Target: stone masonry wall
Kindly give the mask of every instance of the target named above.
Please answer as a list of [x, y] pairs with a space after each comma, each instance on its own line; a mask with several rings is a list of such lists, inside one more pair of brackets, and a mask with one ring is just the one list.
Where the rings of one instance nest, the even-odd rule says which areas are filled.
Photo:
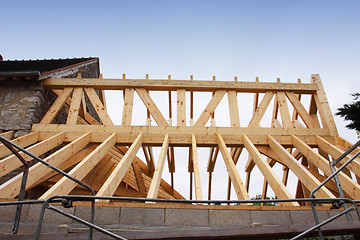
[[[13, 130], [15, 133], [14, 137], [26, 134], [30, 132], [32, 124], [38, 124], [56, 98], [55, 94], [49, 91], [47, 91], [41, 86], [41, 82], [37, 80], [14, 80], [10, 81], [0, 81], [0, 130], [5, 131]], [[89, 65], [80, 67], [65, 77], [77, 77], [77, 73], [81, 73], [82, 77], [89, 78], [98, 78], [99, 74], [98, 63], [94, 63]], [[64, 109], [59, 114], [60, 116], [55, 119], [56, 123], [66, 123], [66, 117]], [[87, 103], [90, 114], [97, 118], [96, 113], [88, 103]]]

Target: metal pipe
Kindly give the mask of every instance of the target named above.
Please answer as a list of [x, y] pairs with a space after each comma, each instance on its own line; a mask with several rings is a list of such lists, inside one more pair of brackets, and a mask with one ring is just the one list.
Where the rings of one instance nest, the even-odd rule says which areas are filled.
[[338, 162], [339, 162], [350, 153], [359, 146], [360, 146], [360, 140], [357, 142], [351, 147], [347, 150], [339, 157], [334, 161], [332, 163], [334, 167]]
[[339, 168], [332, 174], [319, 185], [310, 193], [310, 198], [314, 198], [314, 193], [317, 191], [329, 181], [343, 169], [352, 161], [360, 154], [360, 150], [359, 152], [355, 154], [355, 155]]
[[351, 207], [342, 212], [326, 220], [321, 223], [316, 225], [300, 234], [290, 239], [292, 240], [296, 240], [301, 238], [305, 236], [312, 231], [316, 229], [319, 229], [320, 227], [325, 225], [331, 222], [337, 218], [353, 210], [355, 208]]
[[[25, 191], [28, 173], [29, 168], [29, 164], [13, 147], [9, 144], [7, 139], [0, 136], [0, 141], [23, 163], [24, 169], [20, 188], [19, 193], [18, 201], [23, 201], [25, 197]], [[14, 222], [12, 232], [13, 234], [17, 234], [19, 226], [21, 214], [22, 206], [21, 204], [17, 205], [16, 212], [14, 219]]]

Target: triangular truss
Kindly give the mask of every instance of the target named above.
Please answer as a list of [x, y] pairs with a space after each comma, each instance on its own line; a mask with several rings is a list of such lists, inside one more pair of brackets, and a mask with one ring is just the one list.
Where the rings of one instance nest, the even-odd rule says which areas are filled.
[[[49, 78], [42, 82], [44, 87], [57, 94], [57, 98], [39, 124], [34, 124], [31, 133], [11, 141], [42, 157], [48, 162], [91, 186], [98, 196], [135, 196], [153, 198], [184, 198], [173, 188], [173, 174], [175, 170], [175, 148], [180, 147], [189, 147], [190, 197], [194, 186], [196, 200], [203, 199], [202, 185], [200, 181], [200, 174], [209, 173], [208, 199], [211, 195], [212, 175], [220, 151], [228, 172], [223, 172], [228, 180], [228, 199], [230, 199], [230, 188], [232, 184], [238, 199], [249, 199], [250, 175], [256, 165], [264, 177], [264, 183], [262, 197], [266, 197], [268, 184], [279, 199], [284, 199], [308, 197], [310, 192], [332, 173], [329, 165], [330, 161], [340, 156], [351, 144], [339, 137], [334, 121], [319, 75], [312, 75], [311, 83], [258, 82], [216, 81], [183, 80], [125, 79], [119, 79]], [[41, 186], [36, 197], [44, 199], [54, 195], [77, 194], [86, 194], [86, 191], [68, 179], [38, 163], [30, 167], [26, 189], [32, 189]], [[357, 158], [339, 174], [345, 196], [351, 199], [360, 199], [360, 162]], [[124, 97], [123, 106], [118, 106], [122, 113], [122, 125], [115, 125], [107, 112], [104, 96], [104, 90], [112, 90], [121, 91]], [[0, 178], [21, 166], [15, 155], [10, 155], [5, 146], [0, 145]], [[0, 185], [0, 197], [5, 198], [13, 198], [18, 195], [21, 181], [21, 173]], [[137, 109], [133, 102], [135, 93], [142, 101], [147, 109], [147, 121], [142, 125], [132, 125], [133, 112]], [[193, 118], [194, 95], [199, 92], [209, 92], [212, 97], [197, 119]], [[152, 91], [169, 92], [166, 102], [169, 106], [168, 119], [166, 119], [151, 96]], [[230, 126], [217, 127], [215, 123], [215, 111], [222, 113], [219, 103], [227, 96], [227, 104], [229, 116], [221, 116], [230, 119]], [[316, 193], [316, 197], [333, 198], [338, 196], [335, 182], [330, 182]], [[240, 115], [247, 114], [239, 111], [239, 104], [253, 105], [253, 111], [249, 123], [245, 126], [240, 120]], [[199, 162], [206, 159], [198, 159], [198, 147], [209, 147], [209, 155], [207, 169], [200, 169]], [[242, 179], [236, 166], [241, 154], [246, 151], [249, 156], [245, 167], [246, 179]], [[291, 171], [298, 179], [296, 195], [292, 195], [286, 183]], [[172, 184], [166, 183], [162, 178], [162, 173], [167, 158]], [[63, 124], [53, 124], [54, 120], [60, 111], [65, 111], [67, 116]], [[253, 94], [253, 103], [239, 101], [239, 94]], [[280, 163], [283, 167], [283, 177], [278, 176], [272, 167]], [[159, 158], [154, 159], [152, 146], [161, 146]], [[173, 112], [171, 96], [176, 93], [176, 110]], [[144, 153], [144, 162], [136, 156], [141, 147]], [[303, 203], [291, 202], [282, 204], [296, 206]], [[21, 153], [27, 162], [33, 160], [28, 156]], [[172, 115], [176, 116], [176, 125], [172, 124]], [[155, 126], [150, 125], [152, 119], [156, 122]], [[261, 127], [264, 122], [270, 127]]]

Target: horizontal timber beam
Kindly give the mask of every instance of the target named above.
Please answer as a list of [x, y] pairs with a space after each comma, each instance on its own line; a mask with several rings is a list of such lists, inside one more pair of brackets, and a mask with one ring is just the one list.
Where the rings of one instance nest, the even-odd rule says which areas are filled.
[[[84, 134], [88, 132], [92, 132], [90, 142], [102, 143], [111, 133], [117, 133], [116, 143], [122, 145], [131, 145], [136, 138], [138, 134], [143, 134], [143, 145], [154, 146], [160, 146], [162, 145], [165, 134], [169, 134], [169, 146], [191, 146], [191, 135], [196, 133], [197, 146], [202, 147], [217, 147], [217, 142], [216, 134], [221, 134], [225, 142], [228, 147], [243, 147], [242, 134], [246, 134], [256, 145], [268, 145], [268, 138], [263, 134], [267, 133], [275, 138], [281, 144], [286, 147], [293, 146], [291, 136], [284, 136], [278, 132], [276, 128], [256, 128], [252, 129], [240, 128], [234, 128], [208, 127], [204, 128], [188, 127], [165, 127], [143, 126], [115, 126], [93, 125], [81, 125], [73, 126], [50, 124], [52, 125], [45, 125], [33, 124], [33, 131], [39, 131], [39, 140], [44, 140], [54, 135], [59, 131], [66, 133], [64, 140], [66, 142], [72, 141]], [[297, 136], [308, 145], [316, 147], [317, 143], [316, 138], [302, 129], [294, 129]], [[320, 129], [314, 131], [321, 133], [320, 136], [330, 142], [335, 142], [334, 138], [328, 136], [326, 130]]]
[[123, 90], [127, 88], [146, 88], [147, 90], [168, 91], [175, 91], [180, 88], [189, 91], [199, 91], [212, 92], [218, 90], [234, 90], [238, 92], [262, 93], [268, 91], [288, 91], [296, 93], [307, 94], [315, 93], [318, 89], [317, 85], [312, 83], [282, 83], [276, 82], [272, 83], [268, 82], [246, 82], [224, 81], [180, 80], [142, 79], [109, 79], [87, 78], [49, 78], [42, 81], [42, 84], [46, 87], [52, 89], [57, 89], [67, 87], [92, 87], [98, 90]]

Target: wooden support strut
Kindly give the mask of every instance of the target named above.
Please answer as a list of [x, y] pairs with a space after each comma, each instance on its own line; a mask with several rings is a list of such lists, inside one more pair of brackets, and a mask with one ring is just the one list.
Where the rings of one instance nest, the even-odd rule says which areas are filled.
[[167, 151], [169, 144], [169, 136], [167, 133], [165, 136], [158, 160], [151, 184], [148, 193], [147, 198], [157, 198], [162, 174], [166, 156]]
[[[114, 133], [110, 136], [92, 152], [84, 159], [71, 170], [68, 174], [77, 179], [82, 180], [91, 170], [106, 154], [115, 144], [116, 138], [116, 133]], [[52, 196], [57, 195], [61, 195], [70, 194], [71, 190], [78, 184], [63, 176], [60, 181], [59, 181], [40, 197], [40, 199], [46, 199]]]
[[221, 135], [219, 133], [217, 136], [218, 141], [218, 145], [221, 152], [232, 182], [235, 189], [236, 194], [239, 200], [249, 200], [250, 198], [247, 192], [238, 172], [229, 152]]
[[[276, 175], [269, 165], [262, 157], [260, 153], [246, 135], [243, 135], [243, 139], [245, 147], [260, 170], [263, 173], [264, 177], [270, 185], [276, 195], [279, 199], [292, 199], [293, 197], [289, 191], [281, 181]], [[299, 206], [299, 203], [290, 202], [288, 203], [284, 203], [284, 205], [295, 206]]]
[[112, 196], [121, 182], [126, 173], [131, 165], [136, 154], [141, 146], [142, 142], [142, 134], [139, 134], [134, 142], [129, 149], [125, 154], [121, 160], [117, 165], [100, 189], [97, 194], [97, 196]]

